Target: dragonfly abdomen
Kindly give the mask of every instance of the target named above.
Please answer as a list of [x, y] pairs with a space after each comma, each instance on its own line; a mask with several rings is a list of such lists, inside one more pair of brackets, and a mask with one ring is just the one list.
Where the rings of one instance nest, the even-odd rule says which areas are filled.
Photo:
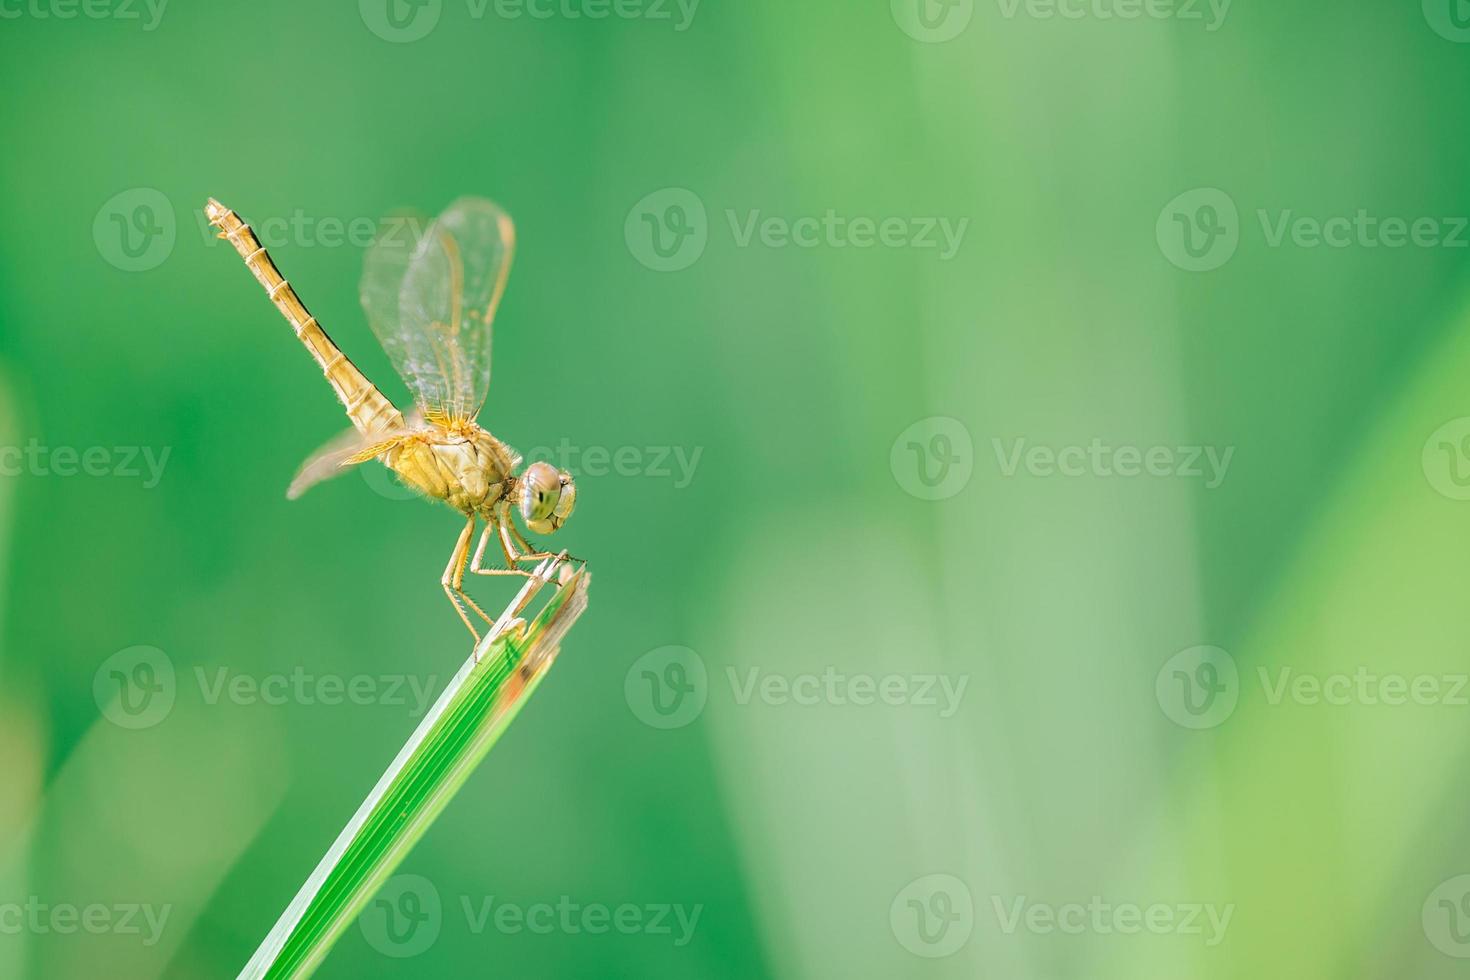
[[358, 370], [308, 311], [288, 281], [284, 279], [250, 228], [231, 210], [211, 198], [206, 207], [207, 218], [233, 246], [321, 368], [356, 428], [366, 435], [372, 436], [403, 428], [404, 419], [395, 406]]

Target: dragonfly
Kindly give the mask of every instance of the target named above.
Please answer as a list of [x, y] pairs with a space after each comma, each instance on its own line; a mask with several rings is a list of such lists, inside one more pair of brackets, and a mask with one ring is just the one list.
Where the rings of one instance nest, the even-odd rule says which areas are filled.
[[[481, 636], [470, 613], [490, 627], [496, 623], [464, 590], [464, 574], [536, 576], [519, 565], [569, 557], [535, 547], [516, 526], [515, 517], [533, 534], [548, 535], [560, 529], [574, 510], [577, 489], [571, 475], [541, 460], [522, 468], [522, 456], [477, 423], [490, 384], [492, 323], [507, 280], [515, 243], [514, 223], [499, 206], [479, 197], [462, 197], [431, 222], [387, 222], [366, 254], [359, 295], [370, 326], [415, 403], [407, 417], [355, 366], [310, 313], [251, 229], [238, 215], [211, 197], [204, 210], [208, 220], [236, 251], [319, 366], [353, 426], [310, 456], [298, 471], [286, 494], [292, 500], [323, 480], [375, 459], [393, 471], [404, 484], [428, 499], [442, 501], [466, 518], [439, 583], [478, 645]], [[485, 567], [485, 554], [493, 538], [498, 543], [506, 567]], [[471, 554], [471, 543], [481, 522], [485, 525]]]

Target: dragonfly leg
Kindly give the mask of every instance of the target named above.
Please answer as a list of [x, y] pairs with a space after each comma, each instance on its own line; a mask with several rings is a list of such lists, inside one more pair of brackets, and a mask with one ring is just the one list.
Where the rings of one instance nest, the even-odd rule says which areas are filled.
[[[564, 552], [554, 553], [547, 551], [537, 550], [523, 535], [514, 524], [507, 520], [506, 524], [515, 541], [523, 551], [518, 560], [542, 560], [562, 556]], [[566, 559], [574, 562], [580, 560], [565, 554]]]
[[[517, 568], [518, 562], [529, 561], [541, 562], [553, 558], [559, 562], [579, 560], [570, 558], [565, 551], [557, 553], [534, 550], [511, 521], [508, 510], [502, 510], [497, 523], [501, 544], [510, 568]], [[526, 553], [517, 554], [511, 540], [512, 536], [525, 549]], [[535, 578], [535, 573], [521, 571], [528, 577]]]
[[484, 612], [463, 588], [463, 583], [466, 565], [469, 555], [469, 544], [477, 520], [472, 516], [469, 521], [469, 534], [463, 535], [462, 550], [452, 583], [453, 588], [477, 615], [488, 624], [493, 625], [495, 620]]
[[475, 638], [477, 644], [481, 637], [470, 619], [465, 607], [466, 603], [477, 614], [488, 623], [493, 622], [462, 589], [464, 569], [469, 550], [469, 543], [474, 532], [477, 521], [472, 515], [461, 532], [441, 579], [441, 585], [463, 622]]
[[[517, 556], [505, 536], [504, 527], [508, 521], [502, 512], [500, 521], [493, 517], [488, 519], [470, 564], [470, 571], [475, 574], [484, 575], [518, 575], [532, 578], [532, 573], [517, 567], [518, 561], [525, 556]], [[499, 527], [501, 544], [506, 556], [507, 567], [503, 569], [483, 567], [483, 558], [491, 536]]]

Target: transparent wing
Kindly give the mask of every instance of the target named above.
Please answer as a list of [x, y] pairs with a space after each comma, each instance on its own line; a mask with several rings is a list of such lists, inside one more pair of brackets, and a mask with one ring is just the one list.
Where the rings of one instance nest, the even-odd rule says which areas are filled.
[[421, 407], [419, 376], [425, 360], [426, 341], [422, 334], [422, 324], [401, 324], [400, 299], [405, 274], [430, 221], [418, 212], [396, 212], [383, 218], [373, 243], [364, 256], [364, 270], [360, 286], [360, 299], [373, 331], [391, 362]]
[[418, 427], [420, 420], [415, 416], [404, 429], [377, 433], [370, 437], [352, 428], [334, 437], [307, 458], [299, 468], [287, 490], [287, 498], [294, 501], [315, 485], [347, 471], [353, 466], [373, 457], [365, 454], [378, 447], [387, 448]]
[[388, 221], [366, 257], [360, 296], [372, 329], [421, 409], [426, 414], [474, 419], [484, 401], [490, 382], [492, 323], [509, 271], [514, 245], [514, 227], [509, 217], [491, 201], [468, 197], [457, 200], [428, 226], [410, 220]]
[[313, 486], [346, 471], [345, 462], [366, 447], [368, 439], [354, 428], [340, 434], [322, 446], [304, 461], [293, 478], [287, 492], [287, 498], [293, 500], [298, 498]]

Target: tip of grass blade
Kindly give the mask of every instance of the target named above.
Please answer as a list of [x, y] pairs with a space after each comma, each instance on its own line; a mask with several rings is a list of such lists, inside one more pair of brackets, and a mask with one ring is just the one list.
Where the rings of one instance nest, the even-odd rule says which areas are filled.
[[[397, 867], [513, 719], [556, 658], [562, 638], [585, 609], [590, 576], [584, 565], [571, 563], [563, 555], [544, 560], [446, 687], [239, 975], [243, 978], [300, 978], [310, 976], [345, 929]], [[556, 588], [529, 621], [522, 616], [532, 601], [549, 584]]]

